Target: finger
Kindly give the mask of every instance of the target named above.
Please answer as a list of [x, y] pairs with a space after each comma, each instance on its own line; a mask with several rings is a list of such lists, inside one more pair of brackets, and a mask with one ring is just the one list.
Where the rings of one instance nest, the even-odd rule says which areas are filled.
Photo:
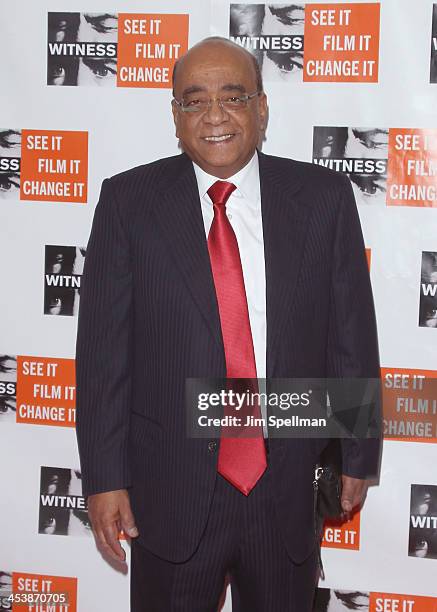
[[347, 480], [343, 483], [343, 487], [341, 499], [341, 504], [342, 508], [345, 513], [349, 513], [352, 511], [355, 494], [354, 488], [349, 480]]
[[136, 526], [135, 521], [133, 514], [131, 510], [129, 500], [127, 503], [122, 505], [124, 506], [120, 508], [121, 526], [123, 530], [129, 537], [134, 538], [139, 536], [139, 532]]
[[95, 538], [97, 546], [100, 547], [106, 547], [107, 545], [105, 537], [101, 528], [96, 525], [95, 527], [93, 524], [93, 534]]
[[120, 557], [114, 553], [112, 549], [107, 542], [103, 530], [98, 527], [94, 532], [95, 537], [97, 546], [100, 551], [105, 553], [112, 559], [119, 562], [120, 561]]
[[352, 511], [353, 505], [353, 496], [348, 493], [343, 493], [342, 495], [341, 502], [341, 506], [343, 510], [345, 513], [349, 513]]
[[[125, 561], [125, 555], [120, 555], [119, 553], [115, 553], [112, 547], [108, 544], [99, 544], [98, 548], [103, 555], [117, 563], [124, 563]], [[124, 552], [122, 548], [121, 550]]]
[[91, 511], [89, 507], [88, 508], [88, 518], [91, 524], [91, 525], [92, 530], [94, 534], [95, 536], [98, 528], [98, 522], [94, 515]]
[[357, 491], [354, 500], [354, 507], [361, 507], [363, 504], [366, 494], [367, 490], [367, 486], [363, 484]]
[[106, 547], [107, 552], [113, 557], [117, 560], [121, 561], [125, 561], [125, 552], [120, 543], [118, 539], [118, 532], [115, 521], [106, 525], [102, 525], [102, 529], [105, 541]]
[[362, 481], [345, 479], [342, 495], [342, 507], [347, 518], [350, 519], [350, 514], [354, 509], [358, 509], [362, 506], [364, 499], [366, 488], [366, 483]]
[[342, 512], [341, 516], [341, 520], [344, 522], [350, 521], [351, 519], [351, 513], [349, 512]]

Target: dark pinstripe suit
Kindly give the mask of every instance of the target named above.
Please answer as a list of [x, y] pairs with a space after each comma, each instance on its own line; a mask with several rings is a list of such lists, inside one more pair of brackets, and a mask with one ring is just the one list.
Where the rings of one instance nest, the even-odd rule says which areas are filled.
[[[128, 487], [140, 535], [139, 541], [156, 555], [177, 563], [188, 559], [198, 545], [208, 517], [216, 476], [217, 449], [206, 440], [188, 439], [185, 434], [184, 386], [186, 377], [225, 377], [225, 365], [220, 325], [195, 175], [190, 159], [184, 154], [129, 170], [104, 182], [88, 246], [82, 285], [77, 348], [77, 430], [85, 495]], [[267, 377], [378, 377], [379, 371], [375, 316], [362, 235], [352, 190], [346, 177], [315, 165], [259, 154], [266, 273]], [[287, 552], [296, 563], [305, 560], [314, 548], [312, 517], [312, 484], [314, 464], [325, 442], [318, 440], [275, 440], [270, 441], [269, 469], [275, 513]], [[377, 472], [378, 443], [371, 440], [343, 443], [344, 473], [359, 478]]]

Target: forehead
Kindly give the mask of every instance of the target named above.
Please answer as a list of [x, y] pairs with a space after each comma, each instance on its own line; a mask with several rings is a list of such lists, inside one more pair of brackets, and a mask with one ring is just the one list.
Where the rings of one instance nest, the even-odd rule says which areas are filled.
[[177, 71], [175, 89], [181, 91], [188, 87], [197, 86], [207, 89], [217, 90], [230, 84], [239, 84], [251, 90], [256, 87], [256, 75], [250, 57], [240, 50], [218, 45], [210, 48], [200, 49], [194, 49], [183, 58]]

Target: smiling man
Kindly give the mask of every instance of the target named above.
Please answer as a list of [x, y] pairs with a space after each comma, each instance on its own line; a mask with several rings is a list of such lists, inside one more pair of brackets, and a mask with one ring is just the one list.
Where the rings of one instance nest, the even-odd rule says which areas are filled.
[[[316, 543], [314, 535], [312, 480], [325, 440], [272, 439], [260, 424], [245, 438], [195, 439], [186, 434], [185, 389], [186, 378], [379, 377], [375, 316], [364, 247], [356, 206], [348, 179], [325, 168], [263, 154], [257, 148], [267, 124], [267, 102], [258, 65], [248, 52], [223, 38], [209, 38], [193, 47], [175, 64], [172, 112], [183, 154], [133, 169], [104, 181], [91, 232], [82, 282], [77, 349], [77, 427], [84, 495], [88, 496], [89, 513], [98, 545], [114, 559], [125, 560], [117, 535], [121, 528], [132, 538], [131, 609], [135, 612], [216, 612], [227, 575], [231, 584], [233, 610], [240, 612], [310, 612], [316, 580]], [[368, 478], [377, 472], [378, 444], [375, 440], [343, 441], [343, 511], [349, 512], [363, 501]]]

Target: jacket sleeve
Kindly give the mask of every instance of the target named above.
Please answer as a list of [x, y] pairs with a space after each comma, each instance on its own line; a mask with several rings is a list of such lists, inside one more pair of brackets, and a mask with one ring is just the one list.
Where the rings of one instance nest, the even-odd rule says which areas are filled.
[[[334, 412], [340, 410], [343, 414], [339, 419], [346, 423], [348, 429], [358, 431], [357, 435], [343, 438], [341, 442], [342, 452], [343, 474], [357, 478], [373, 478], [378, 474], [381, 442], [380, 436], [381, 424], [380, 369], [376, 322], [370, 278], [361, 227], [352, 187], [348, 178], [341, 174], [343, 182], [333, 253], [327, 357], [327, 367], [328, 379], [335, 379], [335, 388], [341, 395], [337, 402], [334, 394], [334, 407], [330, 393], [331, 407]], [[373, 438], [365, 435], [371, 429]]]
[[130, 477], [127, 456], [127, 443], [130, 415], [132, 361], [131, 342], [132, 312], [132, 279], [127, 235], [123, 225], [112, 179], [106, 179], [103, 183], [99, 200], [95, 213], [87, 249], [80, 291], [80, 302], [76, 351], [76, 382], [77, 386], [76, 429], [82, 474], [83, 496], [130, 487]]

